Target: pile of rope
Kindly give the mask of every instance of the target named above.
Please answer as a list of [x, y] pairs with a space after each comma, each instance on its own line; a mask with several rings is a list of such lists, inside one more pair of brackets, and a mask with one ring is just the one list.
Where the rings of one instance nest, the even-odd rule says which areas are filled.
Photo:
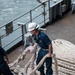
[[[49, 55], [45, 55], [38, 65], [34, 65], [36, 64], [34, 63], [36, 59], [36, 45], [34, 46], [30, 46], [25, 49], [22, 53], [23, 54], [20, 54], [18, 58], [12, 63], [9, 64], [10, 69], [13, 70], [14, 74], [15, 75], [39, 75], [37, 71], [36, 70], [42, 65], [44, 61], [48, 56]], [[57, 59], [55, 58], [65, 59], [66, 60], [75, 62], [74, 58], [75, 60], [75, 53], [74, 55], [75, 51], [75, 45], [68, 41], [61, 39], [55, 39], [57, 40], [53, 40], [52, 43], [53, 51], [53, 55], [54, 61], [53, 61], [55, 65], [55, 74], [53, 75], [58, 75], [58, 68]], [[25, 68], [22, 68], [18, 65], [17, 65], [20, 61], [24, 60], [26, 55], [29, 50], [32, 54], [32, 56], [28, 63], [23, 67]]]
[[56, 55], [57, 58], [60, 58], [68, 61], [72, 61], [75, 62], [75, 45], [72, 43], [66, 40], [61, 39], [57, 39], [52, 41], [53, 51]]

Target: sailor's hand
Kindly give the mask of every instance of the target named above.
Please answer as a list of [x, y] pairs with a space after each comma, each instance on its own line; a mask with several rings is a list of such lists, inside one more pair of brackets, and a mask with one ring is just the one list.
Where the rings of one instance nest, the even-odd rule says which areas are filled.
[[48, 52], [47, 57], [52, 57], [52, 55], [53, 54], [49, 53]]

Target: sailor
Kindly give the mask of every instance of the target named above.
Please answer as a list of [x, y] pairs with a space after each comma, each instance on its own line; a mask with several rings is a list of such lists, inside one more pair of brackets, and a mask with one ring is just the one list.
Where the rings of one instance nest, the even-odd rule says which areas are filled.
[[39, 25], [34, 22], [33, 22], [29, 24], [28, 27], [28, 31], [30, 31], [34, 37], [35, 41], [37, 44], [38, 46], [39, 44], [40, 49], [38, 53], [38, 55], [36, 63], [37, 65], [43, 57], [47, 54], [48, 54], [48, 58], [44, 61], [43, 65], [37, 70], [40, 71], [40, 75], [45, 75], [44, 70], [44, 63], [46, 63], [46, 75], [52, 75], [53, 74], [52, 65], [52, 46], [51, 41], [47, 35], [43, 32], [39, 30]]
[[[0, 75], [13, 75], [13, 73], [11, 72], [7, 63], [9, 63], [8, 57], [4, 49], [0, 46]], [[5, 62], [5, 60], [6, 60], [6, 61]]]

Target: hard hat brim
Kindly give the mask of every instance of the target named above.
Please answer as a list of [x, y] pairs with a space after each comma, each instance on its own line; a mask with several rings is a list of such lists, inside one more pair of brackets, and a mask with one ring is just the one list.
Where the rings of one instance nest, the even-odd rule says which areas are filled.
[[35, 27], [37, 28], [28, 29], [29, 33], [31, 31], [39, 28], [39, 24]]

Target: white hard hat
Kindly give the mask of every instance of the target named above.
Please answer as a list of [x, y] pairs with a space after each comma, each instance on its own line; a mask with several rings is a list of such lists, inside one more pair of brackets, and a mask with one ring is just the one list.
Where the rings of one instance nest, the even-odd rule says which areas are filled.
[[28, 31], [31, 31], [35, 29], [39, 28], [39, 23], [38, 25], [34, 22], [33, 22], [29, 24], [28, 27]]

